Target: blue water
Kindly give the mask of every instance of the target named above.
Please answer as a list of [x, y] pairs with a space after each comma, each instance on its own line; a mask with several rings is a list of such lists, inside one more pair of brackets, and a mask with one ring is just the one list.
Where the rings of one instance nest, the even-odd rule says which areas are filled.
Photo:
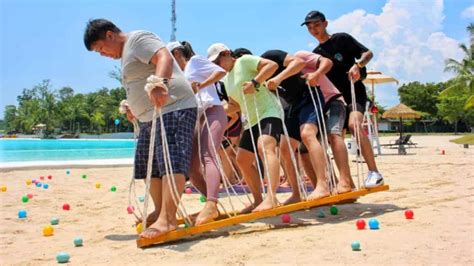
[[133, 140], [54, 140], [20, 139], [0, 139], [0, 162], [14, 162], [37, 161], [48, 160], [46, 161], [81, 160], [107, 159], [126, 158], [133, 158], [135, 144]]

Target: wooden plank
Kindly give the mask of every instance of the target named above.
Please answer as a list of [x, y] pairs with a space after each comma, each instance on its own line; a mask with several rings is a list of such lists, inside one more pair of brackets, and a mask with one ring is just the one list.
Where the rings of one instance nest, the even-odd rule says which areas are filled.
[[177, 240], [189, 236], [233, 225], [258, 219], [270, 217], [278, 215], [325, 205], [333, 204], [356, 197], [365, 196], [363, 195], [389, 190], [389, 186], [387, 185], [382, 186], [370, 189], [365, 189], [332, 196], [312, 201], [306, 201], [278, 207], [264, 211], [240, 215], [210, 222], [199, 226], [195, 226], [187, 228], [180, 228], [152, 239], [142, 238], [137, 239], [137, 246], [141, 248], [152, 245], [164, 243]]

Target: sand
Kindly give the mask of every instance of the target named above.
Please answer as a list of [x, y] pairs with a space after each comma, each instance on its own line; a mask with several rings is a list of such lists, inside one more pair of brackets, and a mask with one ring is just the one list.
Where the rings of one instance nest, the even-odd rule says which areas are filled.
[[[419, 148], [409, 150], [406, 156], [396, 155], [396, 150], [384, 149], [385, 154], [376, 158], [379, 168], [392, 189], [360, 198], [356, 204], [338, 205], [340, 214], [333, 216], [328, 214], [328, 207], [323, 207], [292, 213], [292, 225], [283, 224], [278, 216], [226, 228], [170, 244], [141, 249], [136, 247], [136, 234], [133, 215], [127, 214], [129, 177], [132, 171], [132, 167], [90, 168], [71, 168], [71, 175], [66, 175], [66, 169], [0, 170], [0, 186], [7, 186], [7, 192], [0, 192], [0, 265], [37, 265], [54, 264], [57, 252], [65, 251], [71, 255], [70, 264], [76, 265], [105, 264], [222, 264], [313, 264], [470, 264], [474, 264], [474, 155], [474, 148], [465, 149], [460, 145], [448, 142], [455, 136], [414, 136], [413, 141], [418, 143]], [[380, 221], [380, 230], [356, 230], [355, 221], [362, 218], [367, 220], [374, 217]], [[50, 187], [46, 189], [25, 185], [26, 180], [52, 174], [53, 179], [47, 181]], [[42, 236], [42, 228], [54, 217], [60, 218], [60, 223], [55, 228], [54, 236], [46, 237]], [[184, 201], [189, 210], [199, 210], [202, 206], [197, 195], [184, 195]], [[412, 209], [416, 215], [412, 221], [404, 218], [404, 209]], [[351, 251], [351, 243], [354, 239], [361, 242], [361, 251]], [[80, 235], [85, 243], [82, 247], [74, 247], [73, 239]], [[16, 214], [21, 209], [27, 210], [29, 218], [20, 220]], [[34, 197], [27, 203], [22, 203], [21, 196], [31, 192]], [[71, 211], [65, 211], [61, 208], [63, 203], [70, 203]], [[145, 187], [140, 183], [137, 188], [137, 194], [142, 195]], [[324, 218], [316, 218], [321, 209], [329, 215]], [[386, 143], [395, 137], [384, 137], [381, 142]], [[110, 192], [111, 186], [117, 186], [117, 192]], [[94, 186], [98, 181], [102, 184], [100, 190]], [[87, 179], [82, 179], [81, 174], [87, 174]], [[282, 199], [289, 195], [279, 194]], [[441, 155], [441, 150], [445, 150], [445, 155]]]

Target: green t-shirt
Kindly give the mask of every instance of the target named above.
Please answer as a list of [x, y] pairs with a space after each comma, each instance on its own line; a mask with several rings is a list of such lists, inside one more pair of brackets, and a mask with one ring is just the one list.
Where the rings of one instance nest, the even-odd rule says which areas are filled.
[[[260, 57], [251, 55], [245, 55], [237, 59], [232, 70], [228, 72], [224, 79], [224, 83], [228, 96], [238, 103], [242, 112], [247, 117], [247, 123], [245, 127], [247, 129], [257, 124], [258, 120], [257, 118], [256, 105], [258, 108], [258, 113], [260, 120], [266, 118], [273, 117], [282, 119], [283, 115], [283, 111], [278, 105], [276, 96], [272, 93], [262, 84], [259, 89], [254, 98], [253, 94], [247, 94], [244, 96], [243, 92], [243, 83], [252, 80], [256, 76], [258, 72], [257, 70], [258, 64], [261, 59]], [[248, 108], [249, 113], [247, 113], [244, 102], [244, 97]]]

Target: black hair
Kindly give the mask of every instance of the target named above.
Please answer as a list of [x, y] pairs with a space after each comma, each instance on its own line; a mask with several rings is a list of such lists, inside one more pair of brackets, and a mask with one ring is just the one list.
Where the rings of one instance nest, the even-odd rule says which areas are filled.
[[194, 52], [190, 43], [186, 41], [182, 41], [180, 42], [183, 47], [184, 48], [177, 48], [181, 50], [185, 59], [189, 61], [191, 57], [195, 55], [195, 52]]
[[232, 57], [237, 58], [235, 59], [239, 58], [244, 55], [252, 55], [252, 52], [249, 50], [245, 48], [238, 48], [232, 51]]
[[91, 51], [92, 49], [92, 44], [93, 44], [97, 41], [105, 39], [105, 36], [108, 30], [116, 33], [120, 33], [121, 31], [117, 26], [110, 21], [105, 19], [92, 19], [88, 21], [84, 34], [84, 43], [87, 49], [87, 50]]

